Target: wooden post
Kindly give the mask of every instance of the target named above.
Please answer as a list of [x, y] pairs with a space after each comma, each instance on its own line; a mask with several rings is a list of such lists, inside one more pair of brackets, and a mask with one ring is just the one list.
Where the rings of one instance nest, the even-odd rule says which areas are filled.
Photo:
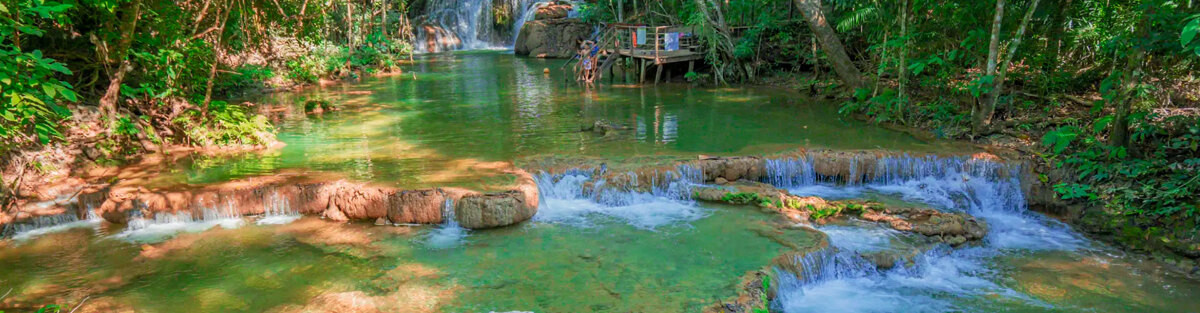
[[690, 60], [688, 64], [688, 73], [693, 72], [694, 66], [694, 60]]
[[639, 84], [644, 84], [646, 80], [645, 76], [646, 76], [645, 70], [647, 66], [646, 63], [646, 59], [640, 59], [640, 63], [639, 70], [640, 73]]
[[654, 83], [656, 86], [659, 82], [662, 74], [663, 68], [663, 64], [657, 64], [657, 68], [655, 77], [655, 81]]

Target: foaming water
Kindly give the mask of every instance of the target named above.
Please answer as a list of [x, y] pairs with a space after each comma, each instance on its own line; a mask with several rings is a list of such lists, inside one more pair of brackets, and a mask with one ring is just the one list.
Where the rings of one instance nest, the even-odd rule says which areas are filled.
[[[681, 166], [674, 171], [665, 173], [668, 178], [662, 181], [654, 180], [645, 192], [631, 190], [638, 186], [623, 186], [611, 185], [602, 179], [593, 179], [591, 172], [579, 170], [557, 175], [542, 173], [535, 177], [540, 193], [543, 198], [538, 213], [532, 220], [540, 222], [565, 224], [580, 227], [589, 227], [593, 225], [593, 218], [600, 216], [618, 220], [640, 229], [651, 230], [664, 226], [685, 224], [706, 217], [709, 211], [696, 205], [689, 198], [691, 187], [698, 179], [698, 173], [695, 169], [685, 166]], [[633, 182], [637, 181], [636, 174], [627, 172]]]
[[298, 211], [293, 209], [288, 200], [277, 193], [273, 193], [265, 199], [265, 212], [261, 218], [256, 221], [256, 225], [279, 225], [291, 223], [303, 217]]
[[893, 248], [892, 241], [897, 239], [900, 234], [898, 231], [881, 227], [862, 227], [856, 226], [831, 225], [816, 228], [827, 235], [831, 245], [840, 249], [858, 252], [874, 252], [891, 250]]
[[985, 310], [994, 303], [1045, 309], [1048, 304], [996, 283], [999, 276], [992, 267], [995, 257], [1023, 251], [1055, 250], [1072, 251], [1087, 247], [1086, 241], [1059, 222], [1028, 212], [1018, 179], [1019, 166], [962, 158], [918, 158], [903, 156], [878, 160], [873, 174], [851, 173], [851, 182], [835, 187], [823, 182], [836, 182], [837, 178], [819, 176], [813, 169], [811, 157], [768, 162], [768, 181], [798, 192], [816, 195], [838, 195], [861, 194], [864, 190], [897, 196], [907, 201], [924, 203], [940, 210], [965, 212], [982, 219], [989, 224], [989, 232], [982, 245], [968, 248], [951, 249], [944, 246], [927, 251], [889, 270], [880, 270], [860, 254], [889, 250], [892, 233], [871, 228], [853, 229], [843, 226], [827, 226], [819, 228], [829, 235], [833, 248], [806, 256], [796, 262], [804, 265], [800, 278], [785, 270], [777, 270], [779, 295], [772, 305], [783, 312], [842, 311], [851, 312], [936, 312], [952, 310]]
[[231, 202], [224, 207], [203, 210], [198, 218], [191, 212], [179, 212], [173, 213], [161, 212], [154, 214], [153, 218], [146, 218], [141, 215], [141, 211], [131, 211], [130, 221], [125, 230], [113, 235], [112, 238], [137, 243], [155, 243], [169, 239], [180, 233], [190, 233], [201, 232], [218, 226], [228, 229], [235, 229], [244, 225], [245, 221], [233, 206]]
[[787, 189], [789, 193], [798, 196], [814, 196], [829, 200], [836, 200], [851, 199], [861, 197], [865, 188], [861, 187], [848, 187], [825, 184], [813, 184], [815, 185], [800, 186]]
[[[428, 3], [424, 24], [432, 27], [417, 27], [416, 35], [418, 44], [416, 48], [417, 52], [424, 53], [458, 50], [493, 49], [504, 49], [511, 48], [513, 41], [526, 19], [536, 12], [537, 1], [527, 0], [508, 0], [502, 3], [502, 8], [493, 7], [499, 1], [455, 0], [433, 0]], [[504, 13], [511, 18], [516, 17], [512, 34], [497, 33], [494, 29], [495, 15], [498, 10], [508, 10]]]
[[6, 224], [3, 231], [4, 235], [18, 241], [25, 241], [43, 235], [79, 228], [98, 228], [103, 220], [90, 209], [86, 212], [87, 218], [80, 220], [74, 212], [70, 212], [58, 215], [37, 217], [23, 223]]
[[467, 229], [461, 227], [457, 221], [454, 211], [454, 203], [453, 199], [446, 199], [443, 208], [443, 212], [444, 222], [435, 228], [429, 231], [422, 240], [425, 246], [434, 249], [445, 249], [458, 246], [466, 242], [465, 238], [469, 235]]

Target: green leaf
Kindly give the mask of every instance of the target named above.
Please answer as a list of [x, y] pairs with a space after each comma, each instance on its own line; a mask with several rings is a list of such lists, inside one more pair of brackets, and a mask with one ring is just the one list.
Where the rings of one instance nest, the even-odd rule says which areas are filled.
[[1096, 120], [1095, 124], [1093, 126], [1093, 131], [1096, 133], [1100, 133], [1114, 120], [1114, 116], [1108, 115]]
[[1200, 31], [1200, 18], [1190, 20], [1192, 21], [1185, 25], [1181, 32], [1181, 46], [1187, 47]]
[[34, 27], [28, 26], [18, 26], [17, 29], [19, 32], [29, 34], [35, 36], [39, 36], [39, 37], [44, 33], [39, 29]]
[[72, 102], [78, 102], [77, 98], [77, 94], [73, 91], [64, 87], [60, 91], [60, 92], [64, 98]]

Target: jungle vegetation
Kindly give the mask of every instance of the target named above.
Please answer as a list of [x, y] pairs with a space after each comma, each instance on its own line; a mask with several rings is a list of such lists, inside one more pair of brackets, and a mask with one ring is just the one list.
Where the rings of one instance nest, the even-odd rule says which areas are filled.
[[[880, 122], [927, 130], [938, 137], [971, 140], [1019, 149], [1039, 161], [1042, 183], [1052, 186], [1065, 206], [1080, 207], [1083, 216], [1127, 243], [1156, 242], [1188, 252], [1200, 226], [1200, 115], [1200, 3], [1194, 0], [992, 0], [988, 1], [860, 0], [590, 0], [578, 2], [578, 16], [588, 22], [694, 25], [706, 46], [707, 70], [686, 75], [718, 84], [788, 82], [800, 92], [841, 97], [843, 114]], [[77, 145], [100, 151], [104, 159], [134, 154], [163, 143], [203, 146], [253, 145], [271, 141], [270, 124], [248, 106], [220, 101], [273, 82], [310, 83], [328, 77], [352, 77], [367, 72], [393, 69], [412, 52], [414, 25], [410, 22], [425, 0], [1, 0], [0, 7], [0, 153], [7, 160], [16, 153], [50, 145]]]

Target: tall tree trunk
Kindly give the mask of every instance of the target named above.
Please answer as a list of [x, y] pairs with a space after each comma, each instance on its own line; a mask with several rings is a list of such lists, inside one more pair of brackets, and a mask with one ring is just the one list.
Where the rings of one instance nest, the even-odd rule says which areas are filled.
[[992, 117], [1000, 96], [1003, 92], [1007, 72], [1011, 64], [1022, 41], [1025, 32], [1034, 12], [1036, 11], [1040, 0], [1034, 0], [1021, 20], [1014, 40], [1009, 44], [1005, 53], [1004, 60], [993, 79], [993, 83], [992, 88], [978, 113], [975, 127], [976, 133], [978, 133], [990, 126]]
[[623, 6], [624, 0], [617, 0], [617, 12], [618, 22], [624, 23], [624, 17]]
[[[1129, 126], [1129, 117], [1132, 102], [1135, 98], [1135, 88], [1141, 77], [1146, 52], [1143, 45], [1135, 43], [1133, 51], [1127, 56], [1127, 63], [1122, 70], [1121, 85], [1118, 97], [1110, 97], [1115, 100], [1116, 110], [1110, 137], [1110, 145], [1128, 148], [1130, 143], [1128, 132]], [[1148, 37], [1148, 16], [1144, 16], [1137, 26], [1138, 38], [1144, 39]]]
[[1057, 9], [1053, 11], [1048, 27], [1047, 53], [1046, 62], [1043, 66], [1043, 71], [1051, 73], [1056, 72], [1059, 66], [1059, 59], [1061, 52], [1063, 38], [1066, 26], [1065, 24], [1067, 16], [1070, 14], [1070, 8], [1073, 4], [1073, 0], [1058, 0], [1058, 5]]
[[907, 58], [908, 34], [907, 30], [908, 18], [908, 0], [902, 0], [901, 5], [901, 31], [902, 45], [900, 49], [898, 72], [899, 82], [898, 94], [900, 99], [897, 115], [902, 123], [904, 122], [904, 106], [907, 100], [906, 95], [907, 71]]
[[99, 103], [100, 111], [103, 117], [107, 118], [110, 123], [116, 119], [116, 104], [119, 98], [120, 88], [126, 73], [132, 69], [132, 63], [127, 58], [129, 49], [134, 37], [137, 23], [140, 18], [140, 11], [142, 0], [132, 0], [122, 12], [124, 12], [123, 20], [119, 26], [120, 36], [116, 47], [115, 54], [110, 54], [110, 60], [107, 62], [117, 62], [117, 67], [116, 72], [114, 72], [104, 95], [100, 98]]
[[862, 75], [847, 54], [835, 31], [831, 28], [821, 7], [820, 0], [793, 0], [800, 9], [814, 34], [817, 38], [822, 48], [830, 59], [833, 67], [838, 76], [848, 85], [852, 88], [858, 88], [862, 86]]
[[353, 18], [353, 6], [352, 1], [348, 0], [346, 2], [346, 30], [347, 42], [349, 47], [355, 47], [355, 41], [354, 43], [355, 36]]
[[220, 61], [220, 50], [223, 43], [225, 26], [230, 14], [234, 7], [230, 0], [221, 20], [216, 34], [217, 38], [216, 44], [214, 46], [214, 59], [212, 65], [211, 65], [201, 112], [205, 116], [207, 116], [216, 74]]
[[1003, 19], [1005, 0], [997, 0], [994, 16], [989, 44], [989, 51], [986, 68], [986, 75], [991, 76], [995, 75], [999, 53], [1000, 32]]

